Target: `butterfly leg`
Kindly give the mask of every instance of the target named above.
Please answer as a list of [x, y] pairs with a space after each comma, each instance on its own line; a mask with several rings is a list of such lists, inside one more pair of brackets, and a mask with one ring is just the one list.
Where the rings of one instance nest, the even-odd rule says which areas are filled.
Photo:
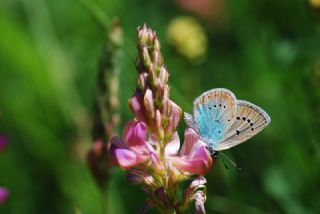
[[210, 154], [211, 158], [215, 159], [219, 158], [219, 152], [214, 150], [213, 150], [211, 146], [208, 146], [206, 147]]

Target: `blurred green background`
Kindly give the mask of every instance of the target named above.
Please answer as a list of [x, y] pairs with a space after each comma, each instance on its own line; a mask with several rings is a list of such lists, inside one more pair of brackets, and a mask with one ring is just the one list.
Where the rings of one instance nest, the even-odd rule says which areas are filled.
[[[233, 168], [226, 170], [219, 161], [208, 175], [207, 213], [320, 213], [320, 207], [320, 32], [320, 3], [316, 0], [236, 1], [230, 0], [152, 0], [129, 1], [113, 0], [0, 0], [0, 134], [9, 137], [10, 143], [8, 149], [0, 155], [0, 185], [10, 189], [10, 197], [6, 204], [0, 207], [0, 213], [137, 213], [144, 203], [145, 195], [139, 187], [127, 184], [124, 172], [114, 168], [107, 193], [107, 202], [92, 178], [85, 161], [85, 155], [90, 144], [91, 118], [96, 91], [97, 69], [112, 17], [118, 17], [122, 26], [124, 39], [120, 78], [121, 126], [133, 117], [127, 105], [128, 98], [133, 94], [137, 75], [134, 66], [136, 28], [145, 22], [157, 31], [162, 45], [162, 50], [170, 75], [169, 83], [172, 88], [172, 99], [186, 111], [191, 112], [193, 99], [206, 90], [217, 87], [224, 87], [233, 91], [239, 99], [249, 100], [265, 109], [272, 118], [272, 123], [263, 132], [247, 142], [226, 152], [243, 170], [239, 171]], [[186, 49], [188, 39], [200, 42]], [[179, 130], [182, 134], [185, 126], [182, 121]], [[170, 28], [176, 29], [175, 33], [168, 33]], [[158, 213], [154, 209], [149, 213]]]

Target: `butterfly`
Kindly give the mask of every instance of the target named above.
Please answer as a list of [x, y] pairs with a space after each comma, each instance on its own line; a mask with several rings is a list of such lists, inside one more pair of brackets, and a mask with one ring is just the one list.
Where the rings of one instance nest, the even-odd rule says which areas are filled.
[[194, 110], [193, 115], [185, 112], [184, 117], [186, 124], [197, 132], [201, 139], [206, 143], [211, 154], [215, 157], [220, 151], [228, 149], [237, 145], [245, 141], [254, 136], [264, 129], [271, 121], [269, 115], [261, 108], [247, 101], [241, 100], [237, 100], [234, 94], [229, 90], [222, 88], [217, 88], [205, 92], [195, 99], [194, 103]]

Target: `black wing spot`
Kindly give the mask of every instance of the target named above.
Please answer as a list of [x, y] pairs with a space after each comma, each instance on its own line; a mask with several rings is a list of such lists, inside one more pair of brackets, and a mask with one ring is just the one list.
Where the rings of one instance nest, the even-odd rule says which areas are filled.
[[226, 105], [224, 105], [224, 108], [226, 108]]
[[254, 128], [251, 128], [251, 131], [254, 131]]
[[246, 117], [242, 117], [243, 121], [247, 120], [246, 119]]
[[250, 122], [250, 126], [253, 126], [255, 124], [251, 123]]
[[221, 133], [221, 131], [218, 131], [218, 133]]
[[226, 120], [229, 122], [230, 122], [230, 119]]
[[220, 107], [223, 105], [219, 104], [219, 108]]
[[239, 135], [240, 133], [240, 131], [238, 130], [236, 130], [236, 134]]
[[210, 110], [212, 110], [212, 107], [209, 107]]
[[250, 119], [247, 119], [247, 122], [250, 123]]
[[217, 107], [215, 104], [214, 107]]
[[240, 117], [235, 118], [238, 120], [240, 120]]

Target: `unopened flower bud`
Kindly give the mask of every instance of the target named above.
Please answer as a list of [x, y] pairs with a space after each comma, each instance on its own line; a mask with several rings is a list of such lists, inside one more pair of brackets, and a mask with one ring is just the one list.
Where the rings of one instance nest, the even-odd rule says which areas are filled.
[[162, 126], [161, 114], [159, 110], [157, 108], [156, 113], [155, 120], [156, 130], [158, 134], [158, 137], [160, 141], [162, 140], [164, 136], [164, 132]]
[[163, 65], [160, 70], [159, 77], [160, 80], [162, 84], [166, 84], [168, 80], [168, 76], [169, 76], [167, 71], [165, 67]]
[[162, 84], [158, 78], [157, 81], [156, 85], [155, 98], [155, 103], [157, 108], [161, 108], [163, 104], [164, 88], [166, 86]]
[[148, 37], [148, 30], [146, 24], [143, 24], [145, 25], [139, 27], [138, 30], [138, 35], [140, 43], [144, 45], [147, 43]]
[[[168, 103], [170, 111], [170, 117], [169, 115], [170, 120], [168, 126], [167, 124], [166, 130], [165, 128], [166, 133], [170, 133], [170, 134], [174, 133], [177, 127], [179, 122], [182, 115], [182, 111], [180, 107], [173, 102], [174, 101], [169, 100], [169, 103]], [[170, 138], [170, 135], [169, 136]]]
[[136, 92], [133, 97], [129, 100], [129, 107], [130, 107], [132, 111], [135, 116], [139, 121], [146, 122], [145, 110], [143, 97], [141, 93], [142, 92], [137, 91]]
[[143, 48], [142, 46], [142, 52], [143, 64], [146, 69], [149, 69], [151, 64], [151, 61], [150, 56], [148, 50], [148, 48], [144, 46]]
[[153, 63], [155, 66], [156, 67], [160, 66], [162, 62], [162, 59], [160, 53], [158, 51], [154, 51], [153, 53], [153, 57], [152, 60], [153, 58]]
[[206, 189], [205, 185], [207, 181], [206, 181], [205, 177], [201, 176], [200, 176], [191, 182], [191, 183], [189, 187], [185, 190], [184, 195], [184, 202], [187, 207], [188, 207], [191, 202], [194, 201], [195, 201], [195, 213], [204, 214], [205, 212], [204, 204], [206, 200], [206, 196], [205, 193]]
[[206, 213], [204, 205], [206, 200], [206, 196], [204, 192], [203, 191], [199, 191], [194, 194], [195, 206], [195, 214], [204, 214]]
[[147, 89], [144, 96], [144, 105], [146, 112], [146, 117], [150, 119], [153, 119], [155, 115], [154, 116], [155, 112], [153, 96], [153, 94], [151, 90], [149, 89]]
[[158, 38], [156, 37], [155, 36], [154, 43], [154, 50], [156, 51], [160, 51], [160, 43]]
[[141, 73], [139, 76], [137, 84], [139, 88], [141, 91], [145, 91], [146, 87], [147, 75], [146, 73]]
[[145, 171], [142, 170], [130, 169], [127, 175], [127, 179], [130, 184], [143, 184], [149, 187], [150, 188], [156, 188], [157, 184], [156, 186], [155, 180], [150, 174]]
[[148, 45], [153, 45], [154, 41], [156, 37], [156, 32], [154, 31], [150, 28], [148, 30], [149, 34], [148, 35]]

